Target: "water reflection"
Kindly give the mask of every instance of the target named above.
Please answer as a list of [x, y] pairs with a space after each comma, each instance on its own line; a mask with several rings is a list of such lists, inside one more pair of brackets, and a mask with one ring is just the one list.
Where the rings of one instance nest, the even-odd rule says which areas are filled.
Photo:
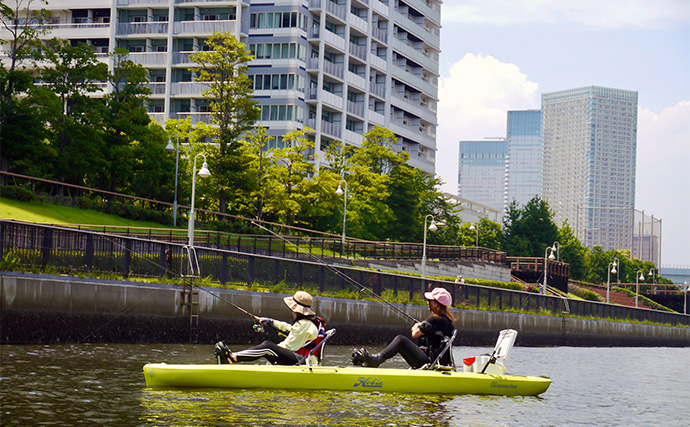
[[162, 390], [144, 389], [141, 396], [142, 421], [163, 424], [200, 425], [218, 424], [267, 425], [319, 425], [342, 426], [365, 425], [415, 425], [438, 426], [448, 425], [448, 416], [440, 405], [453, 399], [445, 396], [417, 396], [398, 394], [343, 392], [231, 390], [218, 391], [198, 390]]

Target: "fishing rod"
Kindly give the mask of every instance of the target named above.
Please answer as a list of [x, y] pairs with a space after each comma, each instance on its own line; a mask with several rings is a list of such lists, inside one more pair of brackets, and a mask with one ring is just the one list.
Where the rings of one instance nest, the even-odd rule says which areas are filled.
[[252, 220], [251, 223], [260, 228], [268, 232], [286, 242], [296, 247], [300, 251], [308, 255], [312, 259], [328, 268], [330, 270], [337, 276], [344, 279], [349, 284], [355, 286], [359, 292], [366, 292], [372, 297], [376, 298], [403, 317], [413, 322], [413, 324], [419, 323], [420, 321], [401, 310], [393, 304], [388, 301], [380, 295], [348, 276], [338, 269], [327, 263], [318, 257], [305, 250], [298, 245], [292, 242], [275, 232], [259, 224]]

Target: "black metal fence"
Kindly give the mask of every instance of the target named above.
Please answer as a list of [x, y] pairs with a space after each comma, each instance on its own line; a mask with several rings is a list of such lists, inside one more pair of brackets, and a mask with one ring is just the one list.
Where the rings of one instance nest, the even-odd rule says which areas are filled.
[[[402, 242], [379, 242], [354, 239], [346, 239], [344, 246], [341, 238], [319, 236], [239, 234], [196, 229], [195, 234], [195, 244], [203, 247], [296, 259], [309, 259], [313, 256], [324, 258], [357, 259], [421, 260], [423, 251], [423, 244]], [[506, 252], [480, 247], [464, 247], [426, 244], [426, 258], [431, 260], [506, 263]], [[97, 231], [130, 237], [136, 237], [148, 240], [162, 240], [173, 243], [186, 244], [188, 237], [185, 230], [173, 229], [148, 229], [128, 227], [99, 226], [95, 227], [80, 226], [79, 229]]]
[[[219, 283], [251, 287], [255, 284], [270, 287], [283, 291], [301, 288], [350, 297], [358, 289], [349, 282], [355, 281], [390, 301], [406, 302], [423, 300], [422, 291], [434, 287], [444, 287], [450, 291], [457, 306], [517, 311], [564, 313], [579, 316], [647, 321], [665, 324], [677, 324], [690, 325], [690, 316], [679, 314], [570, 299], [525, 292], [467, 284], [460, 287], [447, 281], [423, 280], [417, 276], [370, 271], [329, 264], [322, 260], [312, 261], [284, 258], [281, 251], [264, 255], [200, 246], [195, 246], [201, 275]], [[117, 274], [126, 277], [178, 277], [182, 274], [188, 258], [186, 246], [182, 244], [59, 227], [0, 220], [0, 258], [3, 266], [20, 265], [26, 267], [40, 267], [70, 274], [84, 273]]]

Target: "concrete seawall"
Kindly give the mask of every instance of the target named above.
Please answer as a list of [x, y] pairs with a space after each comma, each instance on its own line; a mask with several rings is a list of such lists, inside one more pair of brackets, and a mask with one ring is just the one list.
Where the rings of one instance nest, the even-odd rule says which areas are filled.
[[[183, 289], [175, 286], [57, 276], [10, 273], [0, 273], [0, 343], [111, 342], [188, 342], [190, 338], [190, 319]], [[519, 331], [517, 346], [690, 346], [690, 328], [686, 328], [572, 318], [456, 309], [458, 337], [455, 345], [494, 345], [499, 330], [510, 327]], [[233, 303], [256, 315], [288, 320], [292, 317], [281, 299], [287, 295], [207, 288], [199, 293], [199, 322], [197, 342], [211, 344], [221, 339], [229, 343], [249, 343], [262, 341], [267, 335], [253, 332], [251, 318], [228, 303]], [[332, 341], [336, 344], [384, 344], [400, 333], [409, 333], [410, 321], [385, 304], [375, 302], [316, 297], [314, 306], [318, 314], [326, 319], [328, 328], [336, 328], [337, 332]], [[395, 305], [410, 316], [421, 320], [428, 316], [428, 308], [421, 306]]]

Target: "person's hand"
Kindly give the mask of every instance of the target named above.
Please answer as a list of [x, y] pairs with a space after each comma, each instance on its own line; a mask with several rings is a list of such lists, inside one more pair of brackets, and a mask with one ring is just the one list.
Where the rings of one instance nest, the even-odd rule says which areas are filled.
[[272, 318], [265, 317], [261, 317], [258, 319], [260, 323], [265, 325], [272, 326], [274, 321]]
[[419, 323], [414, 324], [411, 329], [411, 333], [413, 337], [416, 335], [418, 335], [420, 332], [419, 327], [420, 329], [421, 323], [422, 322], [417, 322]]

